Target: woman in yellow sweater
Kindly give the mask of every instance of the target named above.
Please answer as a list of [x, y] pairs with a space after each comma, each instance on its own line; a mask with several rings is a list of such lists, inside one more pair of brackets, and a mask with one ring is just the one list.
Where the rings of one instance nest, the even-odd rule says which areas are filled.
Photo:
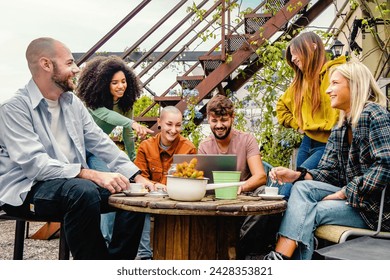
[[[277, 103], [277, 117], [280, 124], [286, 127], [295, 129], [304, 135], [303, 139], [298, 151], [296, 165], [298, 168], [303, 167], [307, 169], [312, 169], [316, 168], [321, 158], [331, 130], [338, 120], [338, 110], [331, 108], [329, 96], [325, 92], [329, 84], [329, 71], [332, 66], [338, 65], [346, 62], [346, 58], [343, 56], [327, 62], [324, 45], [320, 37], [312, 32], [306, 32], [301, 34], [292, 40], [287, 48], [286, 53], [287, 63], [293, 68], [295, 75], [293, 82], [283, 95], [279, 99]], [[289, 188], [286, 190], [281, 189], [281, 194], [289, 195]]]

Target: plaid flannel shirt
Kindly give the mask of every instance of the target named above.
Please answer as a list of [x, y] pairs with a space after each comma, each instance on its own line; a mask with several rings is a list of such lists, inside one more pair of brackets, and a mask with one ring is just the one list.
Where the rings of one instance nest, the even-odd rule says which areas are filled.
[[390, 114], [385, 108], [373, 103], [368, 103], [365, 107], [361, 115], [356, 128], [352, 130], [353, 136], [351, 145], [348, 144], [347, 132], [349, 125], [345, 122], [342, 127], [336, 127], [333, 129], [320, 162], [317, 169], [309, 171], [314, 180], [326, 182], [341, 188], [346, 187], [347, 202], [353, 207], [358, 208], [364, 220], [370, 228], [375, 229], [377, 225], [379, 215], [380, 195], [385, 186], [389, 186], [386, 192], [384, 210], [382, 224], [382, 229], [390, 231]]

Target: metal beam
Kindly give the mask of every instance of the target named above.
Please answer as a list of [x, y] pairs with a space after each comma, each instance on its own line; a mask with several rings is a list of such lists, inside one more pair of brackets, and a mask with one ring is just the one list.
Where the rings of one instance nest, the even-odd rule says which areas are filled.
[[[198, 58], [206, 53], [206, 51], [186, 51], [188, 52], [183, 52], [181, 56], [177, 56], [177, 52], [169, 52], [163, 56], [162, 56], [161, 60], [162, 62], [170, 60], [175, 56], [174, 62], [199, 62]], [[134, 62], [139, 60], [144, 54], [143, 52], [133, 52], [124, 59], [127, 62]], [[96, 52], [89, 57], [91, 58], [97, 55], [107, 56], [112, 55], [119, 56], [119, 57], [123, 54], [120, 52], [105, 52], [100, 54]], [[161, 55], [164, 52], [153, 52], [145, 61], [149, 62], [152, 61]], [[76, 52], [72, 54], [76, 61], [86, 54], [84, 53]], [[214, 55], [219, 55], [222, 53], [220, 51], [211, 53]]]
[[100, 40], [77, 61], [76, 60], [76, 64], [79, 66], [84, 62], [94, 53], [105, 43], [118, 31], [125, 25], [148, 4], [152, 1], [150, 0], [145, 0], [142, 2], [121, 21], [111, 30]]
[[160, 27], [162, 26], [165, 21], [171, 17], [174, 13], [178, 11], [181, 6], [185, 4], [188, 0], [182, 0], [174, 7], [160, 20], [147, 32], [140, 38], [128, 49], [120, 56], [124, 59], [129, 55], [144, 41], [155, 31]]
[[[188, 13], [174, 28], [172, 28], [170, 32], [169, 32], [146, 53], [141, 57], [139, 61], [136, 62], [133, 66], [133, 68], [135, 68], [144, 61], [144, 59], [150, 55], [153, 52], [163, 43], [174, 33], [184, 24], [185, 24], [187, 20], [191, 18], [194, 14], [193, 10], [192, 12]], [[197, 9], [199, 9], [210, 0], [203, 0], [197, 7]]]

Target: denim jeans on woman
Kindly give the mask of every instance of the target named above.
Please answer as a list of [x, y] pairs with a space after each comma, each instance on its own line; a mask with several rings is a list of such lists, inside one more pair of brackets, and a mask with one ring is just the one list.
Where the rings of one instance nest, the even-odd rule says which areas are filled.
[[321, 201], [324, 197], [339, 190], [339, 188], [329, 184], [312, 180], [306, 180], [295, 183], [292, 189], [286, 212], [284, 214], [278, 234], [298, 242], [298, 247], [295, 252], [293, 258], [296, 259], [311, 259], [314, 251], [314, 232], [317, 227], [323, 224], [333, 224], [363, 228], [368, 228], [358, 210], [348, 205], [345, 200], [331, 200]]
[[[137, 257], [143, 259], [147, 259], [152, 258], [152, 250], [150, 244], [150, 215], [147, 214], [145, 217], [144, 227], [139, 246]], [[112, 237], [113, 229], [115, 218], [115, 212], [110, 212], [101, 215], [101, 231], [106, 242], [108, 246], [111, 241]], [[88, 166], [92, 169], [105, 172], [110, 172], [105, 162], [100, 159], [92, 154], [88, 153], [87, 156], [87, 160]]]
[[[325, 149], [326, 143], [322, 143], [312, 139], [305, 135], [304, 136], [300, 146], [298, 150], [296, 164], [297, 167], [302, 167], [308, 169], [308, 170], [312, 169], [316, 169]], [[284, 195], [286, 200], [288, 200], [291, 192], [292, 184], [287, 182], [286, 184], [282, 185], [279, 190], [279, 194]]]
[[66, 239], [74, 259], [134, 259], [138, 250], [138, 246], [142, 231], [145, 215], [121, 210], [117, 210], [116, 215], [112, 240], [108, 249], [100, 230], [100, 214], [106, 212], [114, 210], [108, 204], [109, 191], [96, 185], [91, 181], [79, 178], [72, 178], [70, 179], [57, 179], [36, 183], [28, 193], [24, 203], [20, 206], [2, 205], [3, 208], [8, 214], [28, 219], [29, 218], [53, 220], [62, 220]]
[[300, 146], [298, 150], [296, 165], [298, 167], [303, 167], [307, 169], [313, 169], [317, 168], [319, 162], [323, 154], [326, 144], [326, 143], [319, 142], [308, 137], [308, 136], [304, 135], [303, 139]]
[[[107, 246], [110, 242], [112, 238], [113, 229], [115, 217], [115, 212], [110, 212], [101, 215], [101, 231], [106, 242]], [[110, 172], [110, 171], [105, 162], [91, 153], [87, 152], [87, 163], [90, 168], [99, 171], [106, 172]]]

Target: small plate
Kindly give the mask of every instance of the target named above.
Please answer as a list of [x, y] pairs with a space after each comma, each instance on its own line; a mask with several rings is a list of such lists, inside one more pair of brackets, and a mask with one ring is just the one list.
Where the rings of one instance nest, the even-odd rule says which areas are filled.
[[123, 193], [127, 196], [144, 196], [149, 193], [147, 192], [137, 192], [123, 191]]
[[148, 197], [149, 196], [161, 197], [168, 196], [168, 193], [164, 191], [152, 191], [148, 193]]
[[278, 195], [262, 194], [257, 195], [265, 200], [280, 200], [284, 198], [284, 195]]

